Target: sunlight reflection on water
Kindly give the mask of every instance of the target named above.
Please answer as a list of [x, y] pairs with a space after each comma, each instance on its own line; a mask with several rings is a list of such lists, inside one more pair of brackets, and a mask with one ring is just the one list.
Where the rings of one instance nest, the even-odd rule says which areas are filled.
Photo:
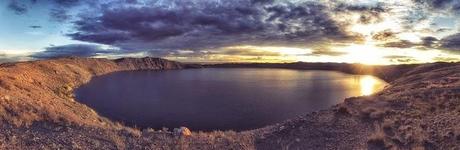
[[360, 87], [361, 95], [370, 95], [382, 89], [377, 87], [379, 85], [377, 79], [374, 77], [367, 75], [368, 76], [361, 77], [359, 83], [360, 81]]

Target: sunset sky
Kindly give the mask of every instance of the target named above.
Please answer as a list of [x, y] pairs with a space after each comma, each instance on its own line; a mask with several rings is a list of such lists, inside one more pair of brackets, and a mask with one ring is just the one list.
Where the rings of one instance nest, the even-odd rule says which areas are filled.
[[338, 62], [373, 64], [421, 63], [441, 61], [460, 61], [460, 0], [281, 0], [103, 0], [99, 1], [89, 0], [0, 0], [0, 62], [32, 60], [66, 56], [99, 57], [107, 58], [130, 57], [161, 57], [186, 62]]

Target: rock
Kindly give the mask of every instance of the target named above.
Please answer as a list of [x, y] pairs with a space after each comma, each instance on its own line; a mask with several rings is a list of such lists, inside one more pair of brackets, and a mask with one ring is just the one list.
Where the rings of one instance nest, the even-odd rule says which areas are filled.
[[10, 100], [11, 99], [10, 96], [6, 95], [2, 97], [4, 98], [2, 99], [6, 100]]
[[191, 136], [192, 134], [190, 130], [188, 128], [184, 127], [179, 127], [181, 128], [175, 128], [174, 130], [174, 134], [178, 136]]
[[279, 130], [283, 130], [287, 127], [284, 126], [281, 126], [280, 125]]
[[146, 57], [144, 58], [122, 58], [114, 60], [119, 66], [136, 70], [150, 70], [154, 69], [156, 70], [175, 69], [182, 69], [184, 65], [178, 62], [170, 61], [165, 59], [157, 58]]

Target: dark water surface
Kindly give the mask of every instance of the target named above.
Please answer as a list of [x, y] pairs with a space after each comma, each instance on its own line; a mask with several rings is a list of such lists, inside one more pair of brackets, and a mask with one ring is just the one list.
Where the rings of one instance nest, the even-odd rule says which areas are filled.
[[213, 130], [243, 130], [259, 128], [314, 111], [327, 108], [343, 101], [344, 98], [354, 96], [367, 95], [383, 88], [387, 83], [375, 77], [362, 75], [352, 75], [329, 71], [310, 71], [279, 69], [213, 69], [197, 69], [162, 71], [147, 71], [119, 72], [93, 78], [88, 84], [82, 86], [76, 90], [77, 100], [93, 108], [100, 114], [113, 120], [126, 123], [126, 124], [143, 128], [149, 127], [157, 129], [164, 127], [172, 128], [183, 126], [196, 130], [208, 131]]

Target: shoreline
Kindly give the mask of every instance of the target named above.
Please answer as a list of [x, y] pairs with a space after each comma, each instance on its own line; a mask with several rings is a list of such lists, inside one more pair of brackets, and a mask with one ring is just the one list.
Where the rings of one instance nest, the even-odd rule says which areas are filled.
[[[431, 146], [439, 148], [447, 148], [460, 145], [455, 144], [456, 139], [460, 139], [460, 129], [456, 130], [455, 126], [460, 120], [455, 118], [460, 111], [460, 63], [440, 63], [409, 65], [377, 66], [371, 67], [362, 65], [323, 63], [255, 64], [224, 64], [202, 65], [206, 68], [279, 68], [303, 70], [331, 70], [354, 74], [369, 74], [380, 78], [389, 83], [390, 87], [374, 95], [348, 98], [342, 103], [325, 110], [312, 113], [267, 127], [241, 132], [221, 131], [202, 133], [196, 133], [191, 137], [184, 139], [175, 137], [170, 131], [141, 131], [115, 123], [99, 115], [92, 109], [75, 101], [73, 97], [73, 89], [89, 81], [92, 77], [118, 71], [147, 70], [160, 70], [193, 68], [198, 65], [183, 64], [158, 58], [125, 58], [113, 60], [90, 58], [62, 58], [58, 59], [0, 64], [0, 116], [2, 124], [0, 131], [12, 131], [11, 135], [0, 134], [1, 148], [31, 148], [39, 146], [52, 147], [54, 142], [58, 149], [73, 146], [66, 141], [77, 141], [77, 145], [86, 148], [98, 148], [109, 146], [121, 149], [157, 143], [150, 148], [195, 148], [200, 147], [204, 149], [223, 148], [248, 149], [312, 148], [316, 145], [325, 148], [343, 147], [352, 148], [394, 147], [405, 148], [410, 148]], [[97, 133], [81, 132], [80, 137], [90, 138], [100, 132], [96, 137], [110, 142], [97, 145], [92, 145], [82, 138], [65, 136], [67, 135], [78, 135], [78, 132], [69, 132], [45, 133], [60, 127], [67, 128], [72, 131], [93, 130]], [[427, 129], [423, 129], [422, 122], [440, 117], [444, 116], [443, 120], [452, 120], [444, 124], [454, 129], [450, 131], [445, 131], [434, 124], [423, 125], [443, 135], [439, 137], [430, 137]], [[46, 138], [53, 134], [57, 134], [68, 139], [61, 143]], [[34, 141], [31, 145], [23, 144], [31, 140], [25, 137], [37, 137], [39, 141]], [[452, 111], [445, 111], [446, 107], [437, 105], [446, 105], [455, 106]], [[436, 103], [435, 108], [430, 108], [426, 103]], [[450, 140], [443, 138], [444, 134], [452, 135]], [[44, 126], [50, 126], [53, 128], [40, 131]], [[19, 138], [15, 140], [7, 138], [12, 135]], [[397, 122], [404, 120], [414, 120], [411, 122]], [[428, 114], [425, 109], [429, 110], [433, 114]], [[445, 140], [439, 143], [435, 140]]]

